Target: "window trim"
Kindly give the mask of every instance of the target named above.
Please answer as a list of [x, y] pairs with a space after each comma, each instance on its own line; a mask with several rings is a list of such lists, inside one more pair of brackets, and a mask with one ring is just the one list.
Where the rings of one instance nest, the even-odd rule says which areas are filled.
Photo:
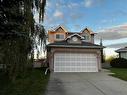
[[[57, 40], [61, 40], [65, 39], [65, 35], [63, 34], [55, 34], [55, 39]], [[63, 35], [63, 38], [56, 38], [57, 35]]]
[[90, 40], [90, 36], [88, 35], [83, 35], [84, 39], [84, 40], [89, 41]]

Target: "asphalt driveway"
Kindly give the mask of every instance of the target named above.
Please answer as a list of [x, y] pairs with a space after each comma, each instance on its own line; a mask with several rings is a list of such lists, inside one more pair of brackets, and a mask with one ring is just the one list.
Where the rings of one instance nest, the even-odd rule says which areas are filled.
[[108, 75], [111, 72], [104, 71], [102, 71], [98, 73], [52, 73], [50, 79], [45, 95], [127, 95], [127, 82], [113, 77]]

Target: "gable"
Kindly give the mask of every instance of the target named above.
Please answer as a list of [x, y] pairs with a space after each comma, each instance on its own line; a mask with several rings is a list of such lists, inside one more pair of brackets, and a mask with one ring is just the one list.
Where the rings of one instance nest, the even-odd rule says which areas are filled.
[[68, 43], [77, 43], [75, 44], [80, 43], [82, 42], [82, 38], [84, 38], [78, 34], [74, 34], [72, 35], [71, 35], [68, 37], [66, 39]]
[[84, 33], [89, 34], [90, 34], [90, 31], [89, 30], [85, 28], [85, 29], [81, 31], [82, 34], [86, 34]]
[[65, 32], [60, 26], [59, 28], [54, 31], [58, 32]]
[[90, 35], [90, 32], [88, 30], [84, 30], [81, 34], [82, 35]]
[[71, 36], [69, 43], [72, 43], [77, 44], [78, 42], [78, 44], [82, 42], [81, 40], [82, 39], [77, 36], [73, 36], [72, 38]]
[[90, 33], [86, 30], [85, 31], [81, 33], [82, 38], [83, 36], [84, 41], [91, 41], [91, 37]]
[[86, 28], [80, 31], [82, 32], [80, 33], [84, 33], [85, 32], [91, 35], [92, 34], [96, 34], [92, 32], [94, 31], [90, 30], [92, 29]]
[[56, 28], [55, 31], [56, 32], [67, 32], [67, 30], [62, 26], [60, 26]]

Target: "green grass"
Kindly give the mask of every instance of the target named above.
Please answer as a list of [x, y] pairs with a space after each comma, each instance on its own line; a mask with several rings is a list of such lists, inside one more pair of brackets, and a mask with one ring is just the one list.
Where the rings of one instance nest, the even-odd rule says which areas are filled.
[[115, 73], [110, 75], [121, 79], [127, 81], [127, 68], [112, 68], [109, 70], [113, 73]]
[[0, 75], [0, 95], [43, 95], [46, 89], [47, 84], [49, 79], [49, 73], [48, 75], [44, 75], [44, 70], [40, 69], [33, 69], [32, 72], [27, 73], [25, 76], [25, 77], [22, 78], [20, 77], [13, 83], [8, 80], [7, 81], [7, 77], [1, 74]]

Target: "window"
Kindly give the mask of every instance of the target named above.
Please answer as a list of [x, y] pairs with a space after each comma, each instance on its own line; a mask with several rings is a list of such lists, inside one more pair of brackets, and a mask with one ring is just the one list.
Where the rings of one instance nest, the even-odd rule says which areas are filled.
[[122, 51], [121, 56], [121, 57], [127, 59], [127, 52], [123, 53]]
[[89, 36], [87, 35], [83, 36], [84, 38], [84, 40], [89, 40]]
[[64, 39], [64, 35], [62, 34], [56, 34], [56, 39]]
[[72, 39], [74, 42], [79, 40], [78, 39], [77, 37], [73, 37]]

